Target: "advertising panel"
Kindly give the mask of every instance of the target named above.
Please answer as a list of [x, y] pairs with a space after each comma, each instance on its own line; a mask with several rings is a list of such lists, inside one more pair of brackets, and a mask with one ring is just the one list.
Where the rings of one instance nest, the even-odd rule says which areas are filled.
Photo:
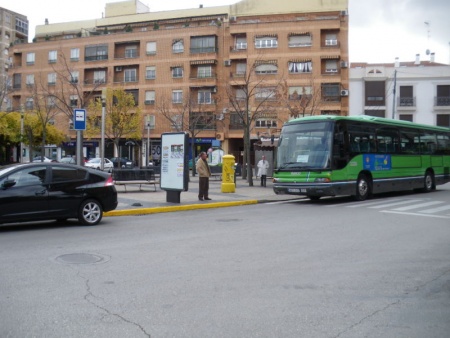
[[182, 132], [180, 133], [163, 133], [161, 137], [161, 190], [184, 191], [188, 190], [188, 178], [189, 173], [188, 164], [188, 142], [189, 138], [187, 133]]

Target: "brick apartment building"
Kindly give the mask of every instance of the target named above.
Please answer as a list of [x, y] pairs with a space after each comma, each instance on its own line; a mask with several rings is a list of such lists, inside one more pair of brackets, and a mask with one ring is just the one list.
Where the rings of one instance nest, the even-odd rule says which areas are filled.
[[[215, 123], [199, 131], [194, 137], [195, 155], [219, 143], [224, 152], [233, 155], [242, 163], [243, 131], [239, 116], [230, 105], [230, 99], [244, 94], [242, 88], [251, 82], [255, 91], [248, 106], [251, 113], [258, 105], [258, 101], [272, 101], [272, 112], [259, 115], [250, 129], [252, 142], [257, 142], [260, 138], [278, 134], [283, 123], [293, 116], [288, 104], [320, 94], [314, 105], [304, 107], [302, 114], [329, 114], [348, 115], [349, 72], [348, 67], [348, 0], [296, 1], [243, 0], [232, 5], [157, 12], [152, 12], [138, 0], [106, 3], [105, 16], [95, 20], [39, 25], [32, 43], [16, 43], [9, 49], [11, 64], [8, 74], [12, 78], [13, 88], [8, 102], [9, 110], [17, 111], [25, 106], [25, 113], [32, 113], [34, 107], [29, 88], [40, 79], [57, 88], [60, 80], [57, 69], [63, 64], [71, 71], [71, 81], [93, 100], [101, 97], [103, 88], [122, 88], [134, 96], [136, 105], [143, 111], [142, 139], [131, 143], [125, 138], [121, 141], [120, 154], [116, 154], [107, 141], [105, 157], [121, 155], [143, 164], [147, 134], [150, 138], [155, 159], [162, 133], [175, 131], [174, 124], [160, 113], [163, 100], [167, 109], [175, 112], [188, 99], [194, 98], [196, 105], [190, 107], [190, 114], [207, 113]], [[59, 114], [52, 122], [67, 134], [67, 141], [62, 145], [49, 146], [49, 156], [58, 147], [57, 157], [75, 154], [76, 132], [72, 129], [73, 123], [65, 114]], [[99, 154], [99, 137], [84, 141], [84, 154], [93, 157]], [[66, 100], [76, 109], [82, 100], [73, 92], [66, 92]]]

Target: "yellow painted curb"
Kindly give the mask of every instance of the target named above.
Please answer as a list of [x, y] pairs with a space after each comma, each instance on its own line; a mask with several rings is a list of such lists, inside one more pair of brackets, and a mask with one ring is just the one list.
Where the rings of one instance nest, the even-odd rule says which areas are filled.
[[170, 206], [157, 207], [136, 209], [116, 210], [105, 212], [103, 216], [105, 217], [116, 216], [120, 216], [139, 215], [161, 213], [177, 211], [181, 211], [201, 209], [207, 209], [223, 207], [228, 207], [246, 205], [256, 204], [259, 202], [256, 200], [246, 200], [242, 201], [220, 202], [211, 203]]

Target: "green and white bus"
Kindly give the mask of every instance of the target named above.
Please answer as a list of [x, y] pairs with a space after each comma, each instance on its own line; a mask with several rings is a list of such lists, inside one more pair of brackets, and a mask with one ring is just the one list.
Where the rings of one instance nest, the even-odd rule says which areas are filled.
[[436, 127], [403, 121], [367, 116], [312, 116], [292, 120], [284, 124], [280, 135], [273, 177], [275, 194], [303, 195], [315, 200], [323, 196], [351, 195], [358, 200], [364, 200], [376, 193], [416, 189], [428, 192], [435, 189], [437, 185], [450, 182], [450, 128]]

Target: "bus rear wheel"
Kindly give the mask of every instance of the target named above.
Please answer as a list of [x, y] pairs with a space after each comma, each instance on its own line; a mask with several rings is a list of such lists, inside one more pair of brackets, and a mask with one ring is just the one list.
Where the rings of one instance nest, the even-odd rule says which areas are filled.
[[367, 199], [370, 196], [371, 192], [371, 187], [366, 175], [362, 174], [360, 174], [357, 181], [356, 188], [356, 192], [355, 199], [358, 201], [363, 201]]
[[431, 171], [427, 171], [425, 174], [424, 179], [424, 186], [423, 191], [426, 192], [430, 192], [435, 189], [434, 175], [433, 174]]

